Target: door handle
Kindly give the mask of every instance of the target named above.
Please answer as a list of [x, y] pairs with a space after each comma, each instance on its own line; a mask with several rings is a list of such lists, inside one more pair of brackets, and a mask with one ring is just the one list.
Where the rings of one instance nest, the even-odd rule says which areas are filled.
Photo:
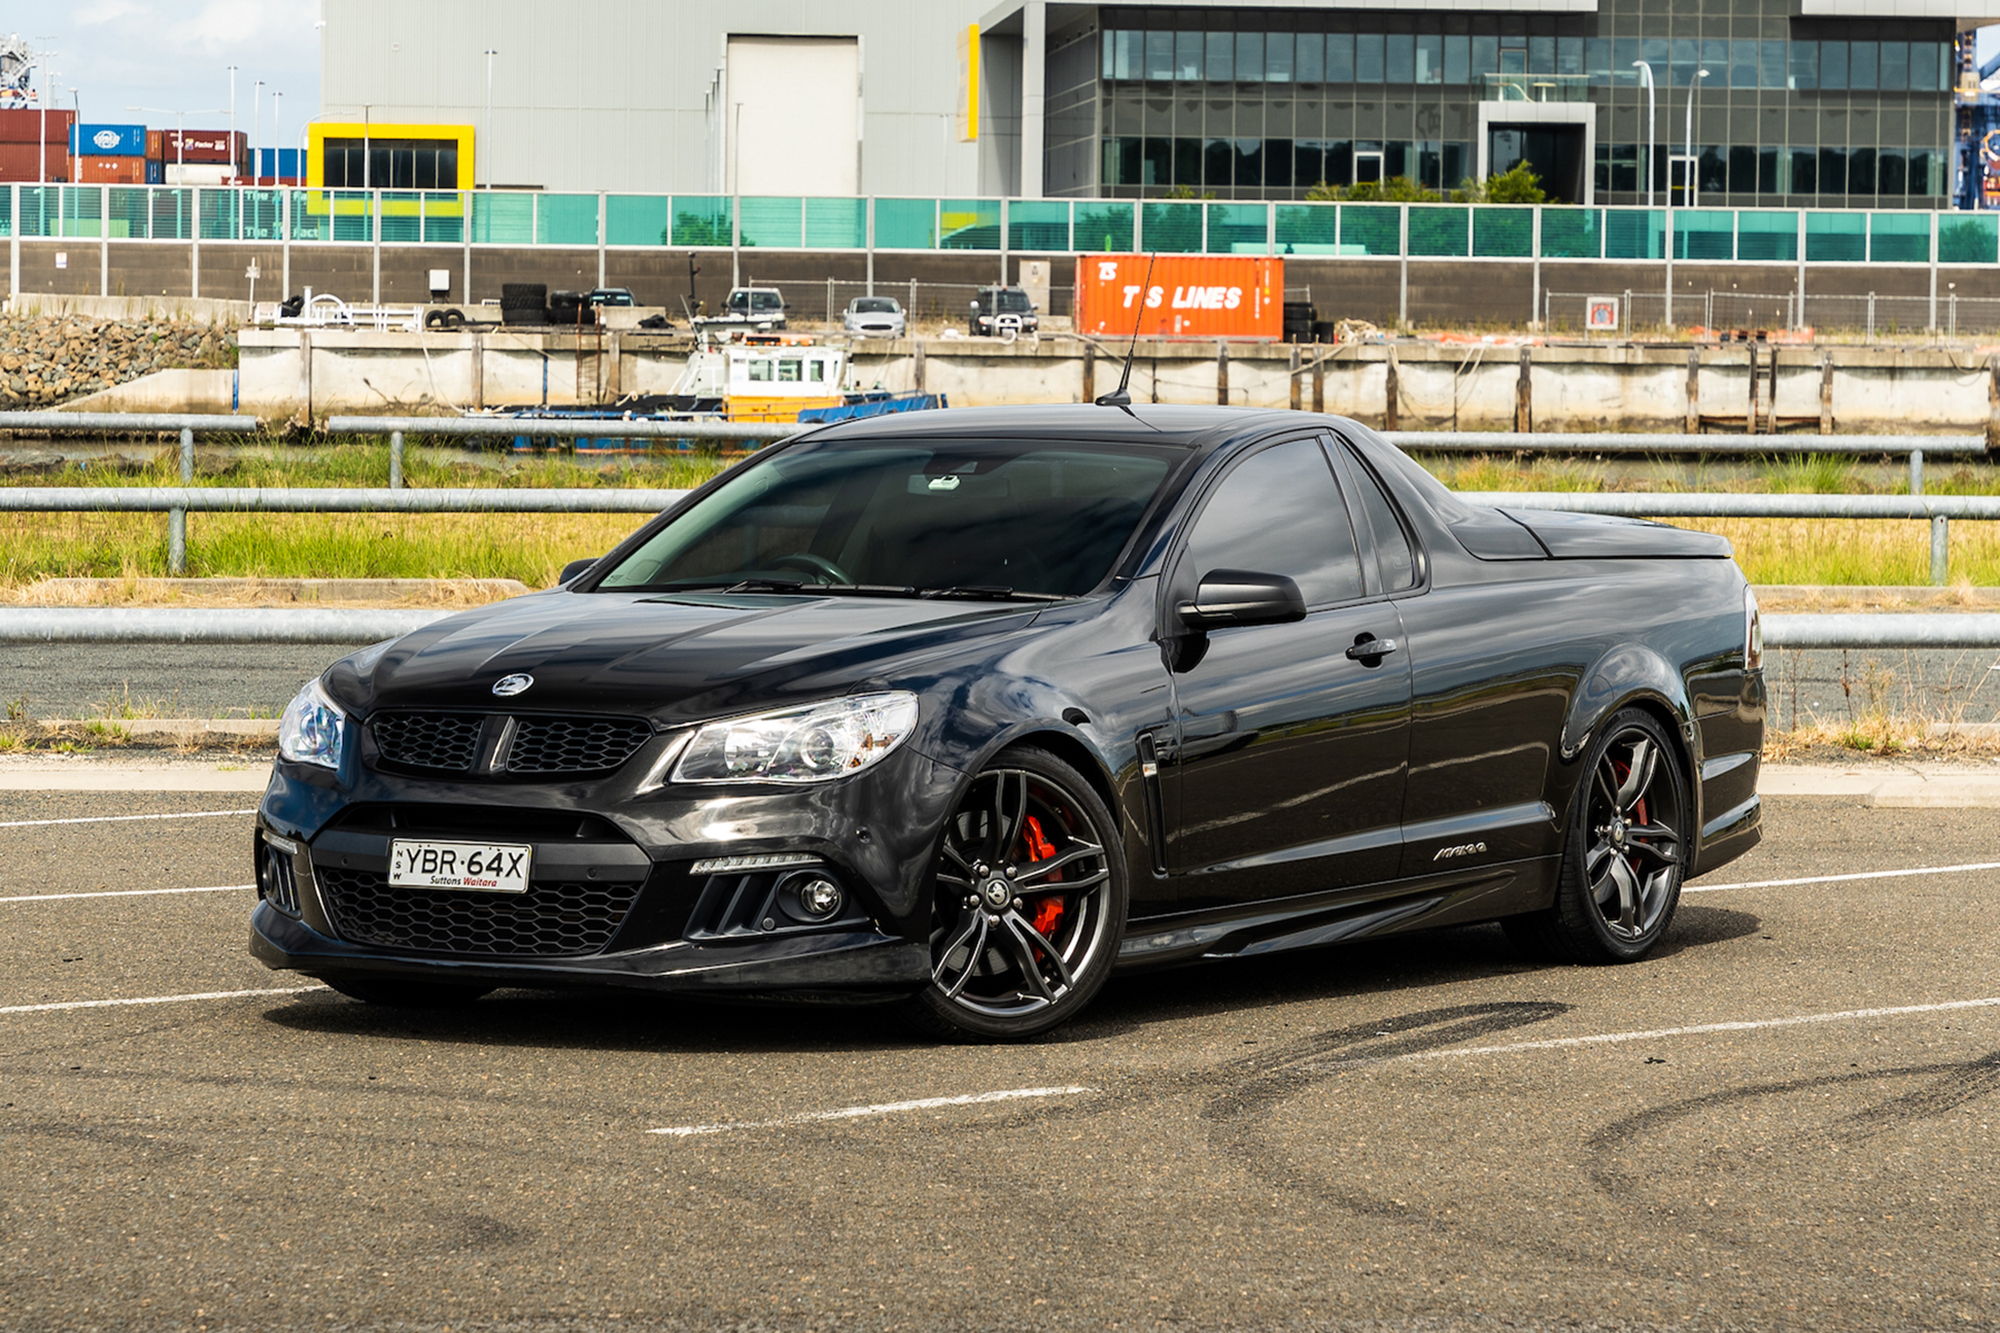
[[1397, 640], [1369, 636], [1358, 640], [1344, 652], [1347, 659], [1359, 661], [1372, 658], [1378, 659], [1386, 655], [1398, 651], [1400, 646]]

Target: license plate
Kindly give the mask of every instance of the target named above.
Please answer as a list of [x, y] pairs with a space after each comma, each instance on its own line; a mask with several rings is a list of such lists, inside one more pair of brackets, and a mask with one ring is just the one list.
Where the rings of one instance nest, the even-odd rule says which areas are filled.
[[524, 845], [398, 840], [391, 841], [390, 885], [491, 893], [525, 893], [529, 886], [531, 847]]

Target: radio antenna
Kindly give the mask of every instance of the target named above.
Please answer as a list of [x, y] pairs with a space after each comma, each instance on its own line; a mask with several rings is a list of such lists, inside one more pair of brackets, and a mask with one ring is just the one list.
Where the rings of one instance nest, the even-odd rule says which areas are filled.
[[1131, 402], [1128, 389], [1136, 348], [1136, 344], [1150, 292], [1150, 279], [1158, 252], [1153, 252], [1149, 257], [1148, 268], [1139, 294], [1138, 309], [1130, 342], [1118, 386], [1112, 393], [1095, 398], [1095, 405], [1114, 407], [1129, 411]]

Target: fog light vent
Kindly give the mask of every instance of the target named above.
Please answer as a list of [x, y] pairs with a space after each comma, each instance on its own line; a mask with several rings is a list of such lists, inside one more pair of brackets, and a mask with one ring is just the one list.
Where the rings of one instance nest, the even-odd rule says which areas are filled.
[[300, 916], [298, 891], [292, 856], [270, 842], [260, 845], [257, 868], [257, 883], [260, 896], [279, 910], [293, 917]]

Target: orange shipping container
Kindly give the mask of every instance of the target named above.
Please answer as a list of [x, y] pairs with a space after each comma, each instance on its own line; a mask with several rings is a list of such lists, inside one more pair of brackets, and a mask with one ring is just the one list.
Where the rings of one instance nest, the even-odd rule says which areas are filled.
[[142, 185], [146, 183], [146, 162], [144, 158], [121, 156], [83, 156], [76, 159], [78, 182], [86, 184], [135, 184]]
[[1074, 320], [1076, 330], [1095, 337], [1130, 338], [1136, 325], [1140, 337], [1281, 339], [1283, 330], [1283, 260], [1275, 257], [1125, 255], [1083, 255], [1076, 260]]

